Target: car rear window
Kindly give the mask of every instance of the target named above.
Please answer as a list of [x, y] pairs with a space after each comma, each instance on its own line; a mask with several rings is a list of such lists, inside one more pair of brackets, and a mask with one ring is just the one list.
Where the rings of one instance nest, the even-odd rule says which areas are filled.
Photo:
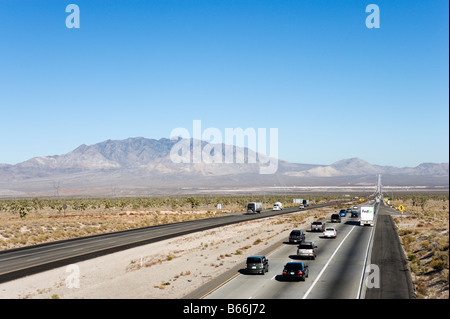
[[334, 214], [333, 213], [332, 218], [339, 218], [339, 215], [338, 214]]
[[312, 244], [301, 244], [300, 246], [299, 244], [299, 249], [313, 249]]
[[303, 265], [300, 263], [288, 263], [287, 265], [286, 263], [285, 269], [288, 270], [294, 270], [303, 269]]
[[294, 235], [299, 236], [300, 235], [300, 231], [299, 230], [295, 230], [291, 232], [291, 235]]
[[322, 225], [322, 222], [314, 222], [311, 224], [316, 225]]
[[248, 257], [247, 259], [247, 263], [259, 263], [263, 262], [261, 260], [261, 258], [257, 257]]

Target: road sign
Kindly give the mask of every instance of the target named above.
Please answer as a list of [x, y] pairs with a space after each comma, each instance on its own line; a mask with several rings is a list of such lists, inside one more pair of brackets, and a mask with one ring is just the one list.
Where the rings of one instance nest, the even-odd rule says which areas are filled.
[[404, 206], [402, 205], [401, 205], [397, 208], [401, 211], [405, 210], [404, 209]]

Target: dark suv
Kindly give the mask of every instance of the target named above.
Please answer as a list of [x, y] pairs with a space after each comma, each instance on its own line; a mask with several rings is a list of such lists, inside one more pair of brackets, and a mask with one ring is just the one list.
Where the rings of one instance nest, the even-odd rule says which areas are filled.
[[306, 237], [303, 231], [301, 230], [292, 230], [289, 236], [289, 243], [300, 243], [304, 241], [305, 241], [305, 237]]
[[264, 274], [269, 271], [269, 262], [267, 258], [263, 255], [254, 255], [256, 256], [251, 256], [247, 258], [246, 265], [246, 272], [249, 273], [255, 273]]
[[341, 223], [341, 218], [339, 214], [332, 214], [331, 218], [331, 222], [336, 222]]

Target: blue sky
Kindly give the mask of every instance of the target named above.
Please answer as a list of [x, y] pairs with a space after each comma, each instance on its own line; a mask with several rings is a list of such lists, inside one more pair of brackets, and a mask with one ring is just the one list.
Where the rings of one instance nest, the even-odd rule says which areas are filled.
[[[156, 139], [169, 136], [173, 129], [183, 127], [192, 132], [193, 120], [201, 120], [203, 129], [213, 126], [225, 133], [225, 128], [278, 128], [278, 155], [280, 159], [301, 163], [329, 164], [345, 158], [359, 157], [373, 164], [402, 166], [415, 166], [423, 162], [449, 162], [449, 36], [448, 1], [398, 1], [243, 0], [57, 1], [1, 0], [0, 5], [0, 163], [14, 164], [36, 156], [64, 154], [83, 144], [93, 144], [106, 140], [141, 136]], [[67, 29], [65, 8], [72, 2], [80, 7], [80, 29]], [[366, 28], [366, 5], [376, 3], [380, 10], [380, 29]]]

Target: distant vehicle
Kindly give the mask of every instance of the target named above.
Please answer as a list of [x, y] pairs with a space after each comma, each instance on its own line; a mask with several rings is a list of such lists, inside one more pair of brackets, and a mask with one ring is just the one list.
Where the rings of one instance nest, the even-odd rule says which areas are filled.
[[359, 207], [355, 205], [354, 207], [353, 205], [353, 210], [357, 210], [358, 208]]
[[303, 205], [304, 207], [308, 207], [309, 205], [309, 200], [304, 199], [303, 201]]
[[249, 256], [246, 261], [246, 273], [251, 273], [264, 274], [269, 271], [269, 260], [263, 255], [255, 255], [253, 256]]
[[273, 208], [274, 212], [276, 210], [282, 210], [283, 208], [282, 204], [281, 202], [277, 202], [273, 204]]
[[374, 226], [374, 211], [373, 207], [361, 207], [360, 222], [360, 224], [361, 226], [366, 225]]
[[341, 211], [340, 209], [339, 216], [341, 217], [345, 217], [347, 212], [346, 210], [342, 209]]
[[351, 213], [351, 217], [358, 217], [358, 212], [356, 211], [352, 211]]
[[299, 245], [297, 251], [297, 256], [302, 257], [307, 257], [314, 260], [316, 257], [317, 252], [316, 250], [317, 246], [312, 242], [304, 242]]
[[305, 208], [303, 204], [300, 204], [299, 207], [299, 209], [304, 209]]
[[337, 235], [336, 229], [332, 227], [327, 227], [323, 233], [323, 237], [330, 238], [336, 238], [336, 233]]
[[253, 214], [257, 213], [261, 213], [262, 209], [262, 203], [260, 202], [249, 202], [247, 208], [247, 213]]
[[298, 279], [304, 281], [308, 277], [309, 273], [308, 267], [306, 264], [305, 266], [303, 262], [288, 262], [284, 267], [282, 275], [284, 280], [285, 279]]
[[331, 217], [331, 222], [336, 222], [341, 223], [341, 216], [338, 214], [332, 214]]
[[313, 223], [312, 221], [311, 227], [311, 231], [319, 231], [323, 232], [325, 228], [325, 224], [323, 222], [319, 221], [314, 221]]
[[292, 230], [289, 236], [289, 243], [300, 243], [305, 241], [306, 237], [303, 231], [301, 230]]

